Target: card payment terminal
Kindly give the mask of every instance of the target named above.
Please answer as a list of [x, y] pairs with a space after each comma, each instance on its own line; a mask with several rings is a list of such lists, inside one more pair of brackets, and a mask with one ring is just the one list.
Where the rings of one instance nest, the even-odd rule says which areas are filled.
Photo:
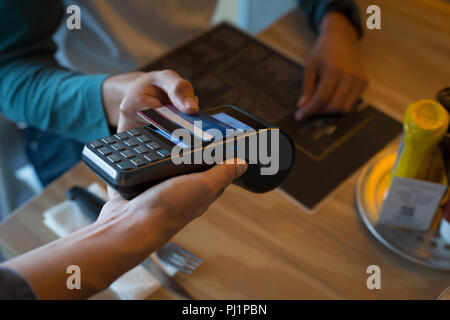
[[247, 172], [233, 183], [256, 193], [267, 192], [279, 186], [289, 173], [294, 161], [295, 148], [291, 138], [276, 126], [236, 106], [225, 105], [204, 110], [194, 115], [185, 114], [170, 105], [144, 110], [137, 114], [147, 121], [148, 125], [123, 132], [90, 142], [84, 147], [82, 157], [87, 166], [108, 184], [116, 190], [126, 199], [131, 199], [154, 185], [172, 177], [184, 174], [206, 170], [216, 163], [237, 156], [246, 160], [249, 164]]

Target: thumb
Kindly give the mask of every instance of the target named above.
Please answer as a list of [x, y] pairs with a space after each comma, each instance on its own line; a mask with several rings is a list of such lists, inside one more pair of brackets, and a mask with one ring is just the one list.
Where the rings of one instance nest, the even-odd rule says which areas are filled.
[[169, 70], [164, 70], [166, 71], [154, 72], [154, 80], [156, 85], [165, 92], [174, 106], [181, 111], [192, 114], [199, 112], [198, 97], [195, 95], [193, 87], [191, 83], [181, 77], [180, 75], [173, 71]]
[[[232, 181], [244, 174], [247, 169], [247, 163], [241, 159], [231, 162], [230, 160], [225, 163], [219, 164], [204, 172], [194, 173], [178, 176], [165, 181], [151, 188], [131, 201], [137, 206], [143, 206], [148, 208], [161, 206], [165, 207], [169, 207], [176, 211], [182, 211], [186, 213], [202, 211], [220, 196], [222, 190], [228, 186]], [[176, 194], [177, 201], [173, 201]]]
[[148, 95], [144, 90], [140, 94], [136, 94], [125, 97], [123, 101], [120, 106], [121, 111], [119, 116], [117, 132], [121, 132], [141, 126], [146, 124], [142, 120], [137, 114], [137, 112], [143, 110], [151, 108], [155, 108], [161, 106], [161, 101], [155, 97]]
[[216, 194], [220, 193], [220, 192], [236, 179], [243, 175], [246, 171], [248, 167], [247, 163], [243, 160], [239, 159], [232, 159], [224, 162], [215, 166], [207, 171], [202, 173], [198, 173], [199, 179], [207, 181], [209, 186], [212, 187], [212, 191]]

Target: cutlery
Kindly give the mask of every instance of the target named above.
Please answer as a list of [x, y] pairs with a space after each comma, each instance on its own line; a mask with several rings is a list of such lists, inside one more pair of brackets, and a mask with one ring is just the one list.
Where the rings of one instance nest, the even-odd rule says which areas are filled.
[[170, 291], [187, 300], [194, 300], [194, 298], [180, 285], [156, 262], [150, 257], [148, 257], [140, 264], [145, 268], [159, 281], [164, 288]]
[[165, 246], [156, 252], [157, 257], [162, 261], [170, 265], [187, 274], [190, 274], [199, 267], [203, 260], [187, 250], [180, 246], [176, 244], [172, 243], [167, 243]]
[[88, 216], [92, 221], [96, 221], [101, 211], [101, 210], [105, 203], [105, 201], [86, 189], [78, 186], [74, 186], [67, 191], [66, 196], [69, 199], [76, 202], [76, 203], [84, 214]]

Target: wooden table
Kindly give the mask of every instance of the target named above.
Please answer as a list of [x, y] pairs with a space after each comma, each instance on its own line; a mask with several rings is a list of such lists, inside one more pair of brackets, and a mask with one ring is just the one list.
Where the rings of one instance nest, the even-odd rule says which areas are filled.
[[[435, 299], [450, 283], [450, 274], [425, 268], [405, 260], [388, 250], [373, 237], [364, 226], [355, 208], [354, 200], [356, 172], [311, 216], [277, 190], [261, 195], [252, 194], [234, 186], [229, 187], [223, 195], [203, 216], [192, 223], [173, 239], [203, 258], [205, 262], [192, 276], [176, 275], [176, 279], [198, 299], [326, 299], [342, 298], [359, 299], [385, 299], [416, 298]], [[372, 80], [364, 97], [399, 120], [409, 102], [424, 98], [433, 98], [437, 90], [450, 84], [450, 6], [444, 2], [436, 0], [371, 1], [361, 0], [359, 4], [364, 18], [366, 6], [377, 3], [382, 9], [382, 30], [367, 31], [362, 44], [363, 58]], [[65, 191], [75, 184], [87, 186], [98, 179], [81, 163], [51, 185], [41, 194], [19, 209], [0, 226], [0, 243], [7, 256], [19, 254], [53, 240], [57, 237], [42, 224], [42, 212], [65, 199]], [[259, 35], [260, 39], [300, 62], [304, 61], [314, 40], [301, 13], [293, 11]], [[366, 286], [366, 268], [373, 263], [381, 267], [382, 290], [368, 290]], [[167, 291], [161, 289], [151, 298], [174, 298]]]

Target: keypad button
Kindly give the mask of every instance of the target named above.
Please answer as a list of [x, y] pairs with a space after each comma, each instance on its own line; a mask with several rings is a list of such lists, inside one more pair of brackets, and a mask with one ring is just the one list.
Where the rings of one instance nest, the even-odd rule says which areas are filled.
[[146, 143], [151, 141], [152, 140], [148, 137], [144, 135], [142, 135], [138, 137], [137, 140], [143, 143]]
[[134, 149], [137, 153], [142, 154], [147, 153], [149, 150], [144, 146], [139, 146]]
[[124, 161], [125, 162], [122, 162], [117, 165], [120, 169], [124, 170], [128, 170], [132, 168], [132, 167], [128, 162]]
[[111, 136], [109, 137], [103, 138], [102, 141], [108, 144], [112, 144], [116, 143], [116, 140], [112, 137]]
[[158, 154], [162, 157], [164, 158], [169, 156], [170, 155], [170, 151], [166, 149], [162, 149], [158, 151]]
[[112, 145], [112, 148], [117, 151], [121, 151], [125, 150], [125, 146], [124, 145], [120, 143], [115, 143], [117, 144]]
[[91, 146], [96, 149], [99, 148], [103, 147], [103, 144], [99, 141], [95, 141], [89, 144], [91, 145]]
[[103, 155], [106, 156], [111, 154], [112, 153], [110, 149], [105, 147], [104, 147], [99, 149], [98, 148], [98, 152]]
[[156, 150], [162, 147], [157, 143], [155, 142], [150, 142], [152, 143], [148, 143], [147, 146], [153, 150]]
[[145, 159], [141, 158], [136, 158], [130, 161], [136, 166], [141, 166], [147, 163], [147, 161]]
[[127, 159], [133, 158], [135, 155], [136, 154], [132, 151], [130, 150], [126, 150], [122, 152], [121, 151], [121, 155]]
[[156, 161], [160, 159], [159, 156], [152, 152], [150, 153], [149, 153], [144, 156], [146, 160], [148, 160], [150, 162]]
[[127, 145], [127, 146], [132, 147], [139, 145], [139, 144], [136, 139], [130, 139], [123, 142]]
[[121, 157], [117, 156], [119, 155], [111, 154], [113, 155], [108, 156], [108, 160], [113, 163], [117, 163], [121, 161], [122, 160]]
[[120, 140], [125, 140], [129, 138], [131, 136], [126, 132], [120, 132], [122, 133], [118, 133], [114, 136]]
[[140, 136], [141, 134], [141, 132], [137, 129], [132, 129], [134, 130], [129, 130], [128, 133], [133, 136]]

